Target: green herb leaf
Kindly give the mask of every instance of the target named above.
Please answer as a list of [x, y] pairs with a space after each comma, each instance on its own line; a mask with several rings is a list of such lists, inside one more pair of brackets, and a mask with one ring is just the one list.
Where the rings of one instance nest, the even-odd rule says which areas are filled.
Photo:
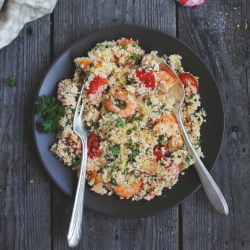
[[127, 131], [127, 135], [130, 135], [132, 132], [132, 130], [130, 129], [128, 130]]
[[133, 158], [138, 155], [139, 155], [140, 152], [139, 149], [136, 149], [132, 151], [132, 153], [131, 157]]
[[6, 79], [5, 82], [8, 86], [12, 87], [16, 85], [16, 76], [14, 73], [14, 75]]
[[194, 145], [196, 146], [200, 146], [203, 141], [204, 143], [204, 140], [198, 140]]
[[131, 78], [127, 76], [126, 75], [125, 80], [126, 85], [130, 85], [132, 81], [132, 78]]
[[61, 105], [56, 99], [56, 98], [49, 96], [41, 96], [43, 97], [39, 97], [35, 104], [37, 111], [38, 115], [42, 117], [43, 118], [42, 127], [44, 132], [47, 133], [51, 133], [57, 131], [59, 131], [61, 128], [58, 123], [60, 119], [63, 115], [64, 113], [64, 109]]
[[130, 59], [135, 60], [139, 57], [139, 55], [135, 53], [133, 53], [130, 58]]
[[134, 175], [137, 179], [140, 178], [140, 173], [138, 172], [134, 172]]
[[118, 184], [117, 184], [115, 179], [112, 177], [111, 178], [109, 183], [114, 186], [118, 186]]
[[99, 128], [99, 124], [98, 123], [93, 121], [92, 119], [90, 122], [90, 127], [94, 129], [95, 129]]
[[110, 146], [109, 149], [112, 153], [114, 157], [115, 156], [116, 157], [120, 152], [120, 146], [115, 146], [117, 145], [113, 146]]
[[130, 140], [128, 144], [128, 148], [130, 149], [133, 149], [134, 148], [132, 140]]
[[16, 134], [15, 140], [19, 140], [19, 139], [21, 135], [19, 133], [17, 136]]
[[163, 105], [158, 109], [163, 110], [165, 107], [165, 105]]
[[14, 110], [14, 106], [12, 105], [5, 105], [5, 107], [9, 109]]
[[92, 61], [89, 66], [89, 68], [93, 67], [94, 65], [94, 63]]
[[129, 121], [127, 122], [133, 123], [135, 121], [142, 121], [142, 118], [140, 117], [133, 116], [127, 120]]
[[152, 104], [152, 102], [150, 96], [147, 100], [147, 106], [153, 105]]
[[116, 125], [114, 126], [119, 127], [125, 128], [126, 127], [126, 123], [123, 121], [124, 120], [120, 118], [116, 124]]
[[76, 157], [72, 159], [72, 165], [76, 165], [80, 163], [80, 158], [81, 157], [77, 156]]
[[129, 172], [129, 168], [125, 168], [124, 173], [125, 174], [127, 175]]
[[123, 45], [122, 48], [122, 49], [126, 50], [127, 49], [127, 45]]
[[187, 157], [186, 155], [185, 161], [189, 163], [191, 159], [189, 155]]

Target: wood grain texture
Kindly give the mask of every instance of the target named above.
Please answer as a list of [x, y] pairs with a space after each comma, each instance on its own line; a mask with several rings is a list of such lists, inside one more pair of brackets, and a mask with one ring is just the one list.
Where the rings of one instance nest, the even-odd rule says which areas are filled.
[[[50, 215], [50, 182], [42, 167], [35, 149], [32, 133], [32, 128], [31, 123], [34, 98], [42, 77], [49, 65], [50, 61], [50, 17], [46, 16], [38, 21], [27, 24], [16, 39], [8, 46], [4, 48], [0, 51], [0, 93], [1, 99], [0, 139], [1, 143], [0, 154], [0, 187], [3, 191], [0, 194], [0, 249], [4, 250], [7, 249], [50, 249], [51, 244]], [[5, 84], [5, 79], [13, 75], [16, 75], [17, 83], [15, 87], [11, 88]], [[14, 110], [9, 109], [4, 105], [14, 105]], [[20, 135], [20, 139], [16, 140], [16, 135]], [[32, 180], [36, 182], [29, 182]]]
[[249, 127], [249, 98], [247, 80], [247, 71], [242, 64], [249, 65], [249, 28], [244, 25], [249, 14], [247, 11], [250, 5], [247, 6], [247, 1], [221, 1], [209, 0], [206, 4], [196, 9], [185, 9], [179, 6], [178, 13], [179, 20], [178, 25], [180, 38], [198, 53], [203, 59], [212, 72], [218, 84], [223, 99], [225, 115], [225, 134], [223, 146], [219, 159], [212, 172], [212, 175], [224, 194], [229, 206], [230, 213], [227, 217], [219, 214], [213, 208], [206, 197], [204, 191], [200, 190], [183, 204], [183, 249], [250, 249], [250, 236], [246, 228], [249, 228], [250, 211], [249, 194], [250, 190], [249, 181], [249, 161], [250, 155], [249, 146], [250, 142]]
[[[155, 1], [144, 1], [102, 0], [97, 3], [86, 1], [59, 1], [54, 12], [54, 56], [57, 56], [63, 50], [73, 42], [85, 35], [93, 31], [103, 28], [116, 25], [129, 24], [141, 25], [161, 30], [175, 36], [176, 29], [175, 6], [175, 2], [159, 0]], [[85, 218], [83, 231], [81, 240], [76, 249], [171, 249], [178, 249], [178, 206], [162, 214], [142, 219], [117, 219], [99, 215], [85, 209]], [[66, 238], [73, 205], [73, 201], [66, 197], [57, 188], [53, 188], [53, 235], [54, 249], [68, 249]], [[167, 11], [168, 15], [163, 14]]]
[[[96, 30], [107, 27], [126, 24], [141, 25], [157, 29], [178, 37], [196, 51], [203, 59], [218, 83], [225, 109], [225, 136], [220, 156], [213, 170], [212, 175], [224, 194], [229, 205], [230, 213], [227, 217], [217, 213], [208, 200], [202, 188], [181, 205], [158, 215], [139, 219], [118, 219], [100, 215], [86, 209], [84, 213], [83, 230], [81, 241], [75, 249], [132, 249], [139, 250], [143, 249], [193, 250], [250, 249], [250, 203], [249, 199], [250, 183], [249, 161], [250, 157], [250, 96], [249, 92], [250, 86], [250, 30], [247, 18], [250, 16], [250, 2], [246, 0], [207, 0], [206, 4], [196, 8], [184, 8], [173, 0], [100, 0], [96, 1], [78, 0], [58, 0], [54, 13], [26, 25], [17, 38], [8, 46], [0, 50], [0, 174], [0, 205], [0, 250], [36, 249], [57, 250], [69, 249], [66, 239], [73, 206], [73, 200], [64, 195], [50, 180], [43, 168], [37, 154], [31, 130], [32, 111], [35, 95], [42, 78], [52, 61], [65, 49], [79, 38]], [[13, 75], [17, 74], [17, 86], [11, 88], [5, 84], [5, 79]], [[9, 109], [4, 105], [14, 105], [14, 110]], [[20, 133], [20, 139], [15, 139]]]

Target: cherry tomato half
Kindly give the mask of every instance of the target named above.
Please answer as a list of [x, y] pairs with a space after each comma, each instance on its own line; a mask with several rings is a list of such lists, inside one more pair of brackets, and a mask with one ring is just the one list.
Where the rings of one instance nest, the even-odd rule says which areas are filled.
[[102, 152], [99, 147], [100, 147], [100, 138], [94, 133], [93, 133], [89, 136], [87, 144], [88, 150], [88, 155], [91, 159], [96, 158], [101, 156]]
[[141, 71], [137, 70], [136, 73], [137, 78], [147, 87], [150, 88], [155, 88], [156, 86], [156, 80], [155, 76], [152, 71], [144, 72], [146, 71]]
[[108, 80], [105, 78], [99, 77], [101, 76], [96, 76], [93, 81], [90, 82], [90, 85], [88, 90], [87, 91], [88, 96], [90, 94], [94, 94], [98, 91], [99, 87], [100, 87], [104, 85], [108, 84]]
[[198, 91], [198, 82], [194, 76], [192, 74], [184, 72], [185, 73], [179, 73], [178, 76], [182, 83], [184, 85], [188, 87], [192, 86], [193, 88], [194, 86], [195, 90], [196, 94]]

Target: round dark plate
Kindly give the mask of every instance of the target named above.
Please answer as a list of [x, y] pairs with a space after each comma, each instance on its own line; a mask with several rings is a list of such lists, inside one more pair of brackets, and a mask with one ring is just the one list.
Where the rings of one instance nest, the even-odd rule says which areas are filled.
[[[210, 171], [215, 163], [219, 153], [223, 137], [224, 121], [223, 107], [219, 91], [216, 82], [207, 67], [197, 54], [182, 42], [175, 38], [162, 32], [144, 27], [136, 26], [117, 26], [100, 30], [92, 33], [84, 37], [73, 44], [62, 53], [54, 62], [50, 67], [43, 80], [38, 90], [37, 97], [45, 95], [56, 95], [57, 85], [61, 80], [68, 78], [73, 78], [75, 68], [74, 61], [76, 57], [86, 56], [88, 51], [98, 43], [107, 40], [116, 40], [122, 37], [132, 38], [134, 40], [138, 39], [141, 48], [148, 52], [155, 50], [159, 51], [159, 54], [178, 54], [182, 56], [182, 63], [185, 71], [191, 72], [194, 75], [199, 76], [199, 92], [201, 96], [202, 107], [206, 110], [207, 114], [206, 122], [202, 126], [200, 137], [206, 141], [201, 145], [205, 156], [202, 160], [206, 167]], [[198, 189], [201, 183], [193, 165], [189, 167], [184, 176], [180, 175], [179, 181], [171, 190], [165, 189], [161, 197], [156, 197], [150, 201], [140, 200], [142, 201], [120, 200], [116, 195], [108, 196], [102, 196], [92, 192], [87, 184], [85, 191], [85, 207], [91, 210], [105, 215], [117, 217], [128, 218], [142, 217], [158, 213], [177, 205], [183, 201]], [[69, 196], [74, 197], [77, 181], [76, 173], [61, 162], [50, 151], [51, 145], [56, 142], [56, 134], [46, 134], [41, 132], [40, 127], [41, 119], [35, 113], [34, 107], [33, 129], [36, 146], [42, 162], [49, 175], [60, 189]]]

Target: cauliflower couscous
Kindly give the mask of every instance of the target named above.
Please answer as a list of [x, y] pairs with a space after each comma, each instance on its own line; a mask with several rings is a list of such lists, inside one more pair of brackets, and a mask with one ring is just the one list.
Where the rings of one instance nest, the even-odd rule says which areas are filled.
[[[114, 193], [122, 199], [138, 200], [143, 199], [150, 200], [162, 194], [163, 188], [171, 188], [178, 180], [179, 173], [194, 163], [193, 159], [184, 143], [178, 123], [171, 111], [176, 99], [168, 94], [174, 84], [173, 79], [168, 73], [159, 69], [159, 65], [151, 55], [157, 55], [156, 50], [144, 57], [145, 51], [139, 46], [138, 42], [131, 39], [122, 38], [116, 41], [106, 41], [98, 44], [88, 52], [88, 56], [75, 59], [76, 68], [74, 79], [66, 79], [58, 84], [58, 100], [64, 106], [65, 114], [58, 123], [62, 128], [58, 135], [58, 142], [52, 146], [51, 151], [68, 166], [75, 170], [79, 170], [81, 157], [81, 142], [77, 135], [73, 132], [72, 125], [76, 103], [82, 84], [84, 84], [83, 97], [84, 114], [83, 119], [89, 127], [87, 171], [87, 179], [92, 191], [102, 195], [110, 195]], [[185, 100], [182, 107], [182, 120], [191, 141], [200, 157], [204, 157], [200, 147], [200, 127], [204, 120], [205, 112], [201, 107], [198, 91], [198, 81], [196, 77], [184, 71], [181, 65], [181, 57], [177, 54], [161, 57], [177, 73], [185, 88]]]

